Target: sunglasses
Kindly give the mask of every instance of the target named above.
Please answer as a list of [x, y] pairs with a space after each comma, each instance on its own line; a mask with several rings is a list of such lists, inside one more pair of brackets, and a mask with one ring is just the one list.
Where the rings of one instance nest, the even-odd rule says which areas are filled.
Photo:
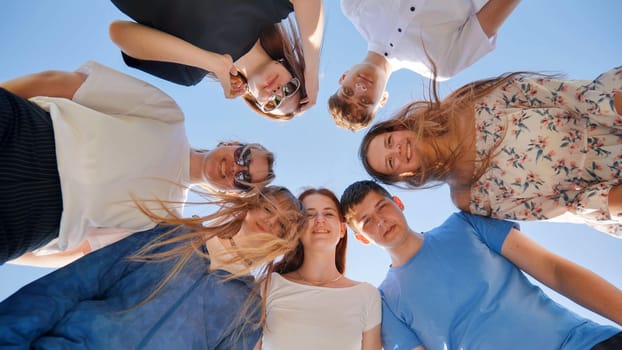
[[251, 160], [251, 147], [248, 145], [240, 145], [234, 152], [234, 162], [238, 165], [242, 167], [246, 167], [246, 170], [237, 171], [234, 175], [234, 179], [233, 183], [235, 188], [245, 191], [250, 189], [252, 185], [248, 185], [250, 184], [252, 179], [248, 168], [250, 164]]
[[262, 103], [256, 102], [257, 107], [264, 112], [268, 113], [278, 108], [283, 102], [283, 101], [292, 96], [299, 90], [301, 84], [298, 78], [294, 77], [289, 81], [281, 87], [282, 93], [281, 95], [274, 93], [268, 98], [266, 102]]

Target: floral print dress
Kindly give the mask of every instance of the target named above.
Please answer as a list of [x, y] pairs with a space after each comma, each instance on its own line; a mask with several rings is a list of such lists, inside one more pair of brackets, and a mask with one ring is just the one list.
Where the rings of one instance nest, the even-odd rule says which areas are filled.
[[476, 102], [475, 109], [477, 143], [476, 147], [477, 157], [481, 159], [489, 154], [493, 155], [486, 172], [472, 185], [470, 195], [470, 211], [475, 214], [515, 220], [548, 220], [586, 223], [600, 230], [622, 238], [622, 212], [610, 217], [608, 206], [608, 194], [611, 187], [622, 183], [622, 116], [616, 112], [614, 105], [614, 92], [622, 90], [622, 66], [601, 75], [593, 81], [577, 81], [542, 78], [518, 78], [510, 80]]

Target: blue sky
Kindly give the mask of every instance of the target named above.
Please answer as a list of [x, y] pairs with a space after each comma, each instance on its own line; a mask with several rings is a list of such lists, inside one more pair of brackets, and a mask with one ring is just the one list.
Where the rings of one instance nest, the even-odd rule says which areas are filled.
[[[125, 67], [118, 50], [108, 38], [107, 29], [111, 20], [125, 18], [108, 0], [64, 0], [60, 2], [24, 0], [6, 2], [0, 14], [0, 31], [4, 38], [0, 81], [30, 73], [50, 69], [73, 70], [86, 60], [95, 60], [148, 81], [164, 90], [176, 99], [186, 113], [187, 131], [191, 144], [196, 147], [210, 148], [221, 140], [238, 140], [260, 142], [276, 153], [276, 184], [288, 186], [295, 194], [310, 186], [327, 186], [339, 195], [350, 182], [367, 178], [356, 156], [362, 133], [354, 133], [335, 127], [327, 112], [326, 100], [337, 88], [337, 78], [347, 68], [361, 59], [366, 51], [366, 43], [342, 14], [337, 0], [326, 1], [326, 29], [320, 67], [320, 91], [317, 104], [312, 110], [288, 123], [273, 122], [255, 115], [241, 101], [224, 99], [218, 82], [205, 81], [192, 88], [177, 86]], [[515, 70], [527, 70], [565, 73], [569, 79], [590, 79], [622, 62], [620, 15], [622, 11], [622, 1], [526, 1], [520, 4], [501, 30], [497, 42], [497, 49], [451, 80], [441, 85], [443, 95], [467, 82]], [[549, 223], [522, 223], [522, 230], [547, 248], [592, 270], [622, 289], [621, 257], [622, 241], [581, 225]], [[405, 201], [407, 217], [415, 230], [424, 231], [441, 223], [455, 208], [450, 202], [447, 187], [409, 192], [389, 189]], [[364, 247], [350, 237], [347, 275], [354, 279], [367, 281], [376, 285], [381, 282], [390, 260], [378, 247]], [[421, 98], [428, 82], [410, 71], [400, 71], [394, 74], [388, 86], [389, 102], [379, 114], [379, 119], [384, 119], [409, 100]], [[25, 284], [45, 274], [51, 270], [5, 265], [0, 267], [0, 301]], [[584, 316], [606, 323], [611, 323], [573, 304], [564, 298], [551, 293], [556, 300]]]

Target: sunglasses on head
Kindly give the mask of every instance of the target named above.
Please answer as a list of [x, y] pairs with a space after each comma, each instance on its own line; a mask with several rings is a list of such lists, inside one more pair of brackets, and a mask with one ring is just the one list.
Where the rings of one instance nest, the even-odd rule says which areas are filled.
[[234, 174], [234, 179], [233, 183], [235, 188], [246, 191], [252, 187], [249, 184], [252, 180], [249, 167], [251, 160], [251, 146], [242, 144], [234, 152], [234, 161], [237, 165], [243, 167], [247, 169], [239, 171]]
[[[270, 112], [278, 108], [283, 102], [283, 101], [292, 96], [300, 89], [301, 84], [299, 78], [294, 77], [281, 87], [281, 95], [274, 93], [263, 103], [256, 102], [257, 107], [262, 111], [266, 113]], [[280, 63], [287, 67], [284, 60], [279, 60]]]

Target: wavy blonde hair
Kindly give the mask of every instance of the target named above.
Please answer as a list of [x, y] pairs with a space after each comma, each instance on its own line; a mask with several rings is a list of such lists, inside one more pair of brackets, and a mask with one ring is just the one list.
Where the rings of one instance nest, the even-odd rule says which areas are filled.
[[[157, 201], [167, 216], [158, 215], [148, 207], [149, 201], [136, 201], [138, 208], [155, 222], [175, 226], [170, 230], [152, 241], [132, 255], [129, 260], [144, 262], [162, 262], [176, 259], [173, 268], [148, 297], [136, 307], [149, 302], [186, 264], [195, 254], [209, 260], [209, 252], [205, 253], [204, 247], [209, 239], [216, 237], [226, 239], [232, 238], [239, 232], [248, 211], [258, 208], [269, 210], [278, 217], [278, 233], [258, 233], [244, 237], [247, 243], [243, 246], [234, 246], [218, 256], [214, 256], [222, 261], [225, 266], [245, 267], [230, 275], [227, 280], [243, 276], [255, 272], [255, 286], [238, 318], [247, 326], [259, 327], [264, 324], [266, 303], [264, 292], [261, 301], [261, 320], [257, 323], [249, 320], [259, 311], [255, 302], [260, 287], [269, 275], [275, 259], [294, 249], [298, 241], [299, 233], [305, 226], [305, 217], [303, 208], [300, 202], [288, 189], [278, 186], [267, 186], [254, 195], [241, 196], [227, 193], [201, 193], [205, 201], [189, 203], [214, 205], [218, 208], [215, 212], [202, 216], [194, 216], [190, 218], [179, 217], [169, 202]], [[238, 338], [242, 333], [241, 329], [233, 335]], [[180, 232], [180, 228], [189, 228], [189, 232]]]
[[[511, 72], [492, 78], [476, 81], [463, 86], [441, 101], [438, 95], [438, 82], [434, 79], [430, 86], [431, 99], [413, 101], [402, 108], [389, 119], [375, 124], [371, 127], [363, 138], [359, 150], [359, 157], [365, 169], [371, 177], [385, 184], [398, 184], [405, 188], [424, 188], [437, 186], [446, 182], [460, 159], [464, 156], [461, 146], [475, 140], [466, 140], [459, 127], [459, 121], [463, 116], [458, 113], [469, 109], [473, 110], [476, 100], [483, 98], [497, 88], [505, 84], [510, 84], [516, 79], [531, 75], [543, 76], [542, 74], [527, 72]], [[372, 139], [382, 134], [399, 130], [409, 130], [415, 133], [417, 138], [432, 146], [435, 155], [429, 159], [421, 159], [422, 166], [408, 177], [380, 173], [370, 166], [367, 156]], [[495, 154], [496, 145], [485, 157], [477, 160], [476, 170], [470, 180], [471, 184], [479, 178], [486, 170], [491, 159]], [[456, 148], [451, 150], [445, 157], [441, 154], [438, 140], [442, 136], [458, 141]], [[503, 140], [499, 139], [497, 146]]]

